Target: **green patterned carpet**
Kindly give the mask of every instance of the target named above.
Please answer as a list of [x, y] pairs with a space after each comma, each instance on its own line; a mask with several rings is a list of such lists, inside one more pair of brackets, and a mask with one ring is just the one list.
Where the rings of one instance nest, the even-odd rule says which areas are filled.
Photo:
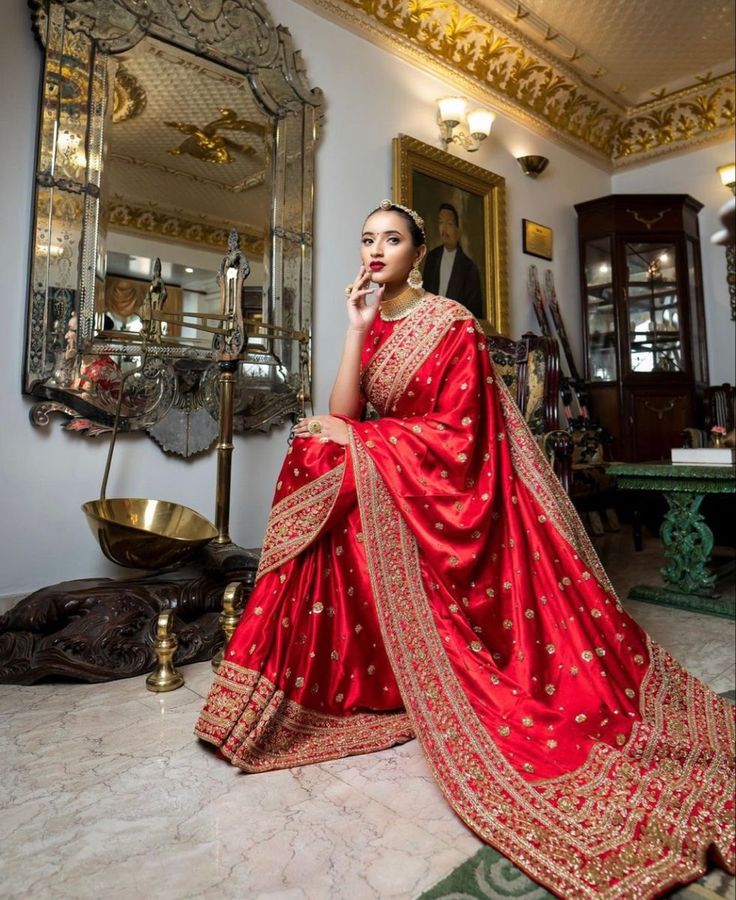
[[[419, 900], [507, 900], [511, 898], [523, 898], [527, 900], [542, 900], [555, 896], [534, 882], [492, 847], [484, 847], [431, 889], [420, 896]], [[693, 884], [673, 891], [667, 896], [685, 900], [703, 900], [721, 898], [736, 898], [736, 880], [720, 870], [714, 870]], [[720, 694], [732, 701], [736, 701], [736, 690]]]

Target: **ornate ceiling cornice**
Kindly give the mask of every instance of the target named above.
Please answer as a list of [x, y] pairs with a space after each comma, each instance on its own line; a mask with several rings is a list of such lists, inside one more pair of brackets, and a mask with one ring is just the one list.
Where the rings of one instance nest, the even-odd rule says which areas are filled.
[[[208, 220], [203, 216], [192, 218], [182, 211], [166, 210], [155, 204], [142, 204], [130, 203], [119, 197], [113, 197], [109, 205], [108, 222], [110, 228], [126, 232], [152, 234], [179, 242], [187, 242], [197, 246], [205, 245], [220, 251], [228, 246], [229, 231], [233, 223], [221, 223]], [[261, 258], [264, 253], [264, 237], [248, 226], [239, 223], [238, 228], [243, 250], [256, 258]]]
[[638, 106], [626, 107], [610, 98], [581, 76], [473, 2], [458, 3], [453, 0], [300, 0], [304, 5], [417, 66], [458, 86], [461, 90], [546, 137], [563, 142], [612, 167], [622, 167], [693, 146], [725, 139], [734, 130], [734, 73], [729, 73]]

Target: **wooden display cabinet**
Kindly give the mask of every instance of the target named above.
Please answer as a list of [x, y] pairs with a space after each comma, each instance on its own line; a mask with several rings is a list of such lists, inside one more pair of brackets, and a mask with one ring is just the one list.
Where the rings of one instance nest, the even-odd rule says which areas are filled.
[[614, 436], [613, 456], [624, 461], [670, 460], [670, 448], [680, 446], [682, 429], [694, 423], [708, 377], [698, 221], [696, 216], [703, 205], [686, 194], [619, 194], [577, 204], [586, 376], [592, 413]]

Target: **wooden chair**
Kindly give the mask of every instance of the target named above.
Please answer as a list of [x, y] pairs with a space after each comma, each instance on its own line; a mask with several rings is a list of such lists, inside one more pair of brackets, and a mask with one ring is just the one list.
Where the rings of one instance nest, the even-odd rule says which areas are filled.
[[729, 382], [721, 385], [712, 385], [705, 388], [703, 399], [703, 419], [702, 426], [688, 427], [681, 434], [684, 447], [690, 447], [697, 448], [710, 446], [710, 429], [718, 424], [724, 428], [729, 435], [734, 429], [736, 414], [736, 394], [733, 387]]
[[560, 429], [559, 420], [559, 395], [560, 373], [558, 344], [554, 339], [540, 336], [533, 333], [525, 333], [518, 342], [499, 335], [486, 335], [486, 342], [491, 358], [498, 373], [514, 398], [533, 434], [537, 439], [566, 491], [570, 492], [572, 443], [569, 433]]

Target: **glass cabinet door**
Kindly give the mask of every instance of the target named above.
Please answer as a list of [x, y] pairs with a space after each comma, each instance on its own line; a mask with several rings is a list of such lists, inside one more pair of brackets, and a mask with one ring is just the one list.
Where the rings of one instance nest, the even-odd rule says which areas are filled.
[[629, 336], [629, 370], [633, 373], [668, 373], [684, 371], [680, 302], [677, 283], [675, 246], [670, 241], [656, 242], [625, 242], [626, 299]]
[[588, 366], [589, 380], [603, 382], [614, 381], [618, 378], [617, 363], [617, 339], [612, 276], [612, 258], [611, 239], [607, 237], [586, 242], [584, 250], [585, 279], [587, 300], [586, 307], [588, 339]]

